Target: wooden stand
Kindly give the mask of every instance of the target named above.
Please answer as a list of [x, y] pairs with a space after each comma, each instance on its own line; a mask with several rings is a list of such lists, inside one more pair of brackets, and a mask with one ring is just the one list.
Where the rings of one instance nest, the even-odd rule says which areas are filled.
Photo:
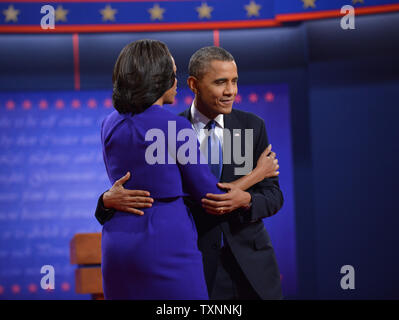
[[91, 294], [93, 300], [103, 300], [104, 298], [102, 285], [101, 262], [101, 233], [86, 233], [82, 234], [75, 234], [70, 243], [70, 263], [77, 265], [77, 269], [75, 271], [75, 291], [80, 294]]

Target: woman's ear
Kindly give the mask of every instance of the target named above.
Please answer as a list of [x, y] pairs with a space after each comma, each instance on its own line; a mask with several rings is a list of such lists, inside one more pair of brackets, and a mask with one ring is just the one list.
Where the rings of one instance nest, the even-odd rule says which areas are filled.
[[187, 80], [187, 83], [189, 87], [194, 94], [197, 94], [198, 92], [198, 82], [196, 78], [192, 76], [189, 76]]

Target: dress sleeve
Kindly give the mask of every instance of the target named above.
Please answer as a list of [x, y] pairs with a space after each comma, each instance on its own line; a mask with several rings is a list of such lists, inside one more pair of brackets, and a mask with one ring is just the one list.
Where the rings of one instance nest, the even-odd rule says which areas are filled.
[[103, 199], [103, 195], [102, 193], [98, 200], [96, 209], [95, 214], [95, 216], [98, 222], [102, 225], [104, 225], [104, 223], [112, 218], [114, 213], [116, 212], [116, 210], [112, 208], [105, 208], [104, 206]]
[[217, 187], [218, 180], [212, 173], [204, 157], [201, 153], [197, 136], [190, 123], [187, 119], [182, 118], [177, 121], [176, 161], [182, 177], [184, 191], [197, 203], [201, 203], [201, 199], [204, 198], [207, 193], [221, 194], [226, 193]]

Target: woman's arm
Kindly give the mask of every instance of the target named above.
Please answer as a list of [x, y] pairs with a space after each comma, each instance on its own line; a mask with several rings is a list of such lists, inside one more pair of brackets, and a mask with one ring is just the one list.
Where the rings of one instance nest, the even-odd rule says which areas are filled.
[[266, 178], [277, 176], [279, 175], [279, 171], [277, 171], [279, 168], [278, 161], [274, 152], [271, 152], [271, 145], [269, 145], [261, 155], [257, 162], [256, 168], [247, 175], [240, 178], [230, 183], [232, 184], [241, 190], [245, 191], [257, 183], [261, 181]]
[[245, 191], [257, 183], [260, 182], [266, 178], [277, 176], [279, 175], [278, 169], [279, 167], [275, 152], [271, 152], [271, 145], [269, 145], [263, 152], [259, 158], [255, 169], [247, 175], [229, 183], [218, 183], [218, 187], [228, 191], [226, 194], [212, 194], [210, 193], [206, 194], [206, 198], [202, 199], [202, 206], [209, 214], [223, 214], [231, 212], [239, 208], [245, 208], [249, 207], [252, 200], [251, 198], [251, 194]]

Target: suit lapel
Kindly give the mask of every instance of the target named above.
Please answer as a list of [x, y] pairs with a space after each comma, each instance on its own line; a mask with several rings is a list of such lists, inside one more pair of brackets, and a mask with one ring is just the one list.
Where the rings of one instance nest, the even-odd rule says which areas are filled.
[[[234, 170], [233, 155], [233, 129], [241, 129], [240, 125], [236, 118], [233, 110], [230, 114], [228, 114], [224, 115], [224, 128], [230, 131], [230, 135], [224, 135], [224, 146], [226, 146], [230, 144], [231, 148], [230, 149], [230, 162], [225, 164], [223, 164], [222, 175], [220, 180], [223, 182], [230, 182], [234, 180], [235, 180]], [[226, 160], [229, 158], [223, 158]], [[230, 141], [226, 140], [229, 139]]]
[[[237, 119], [233, 110], [230, 114], [226, 114], [223, 116], [224, 120], [224, 128], [230, 130], [230, 136], [224, 136], [224, 139], [232, 139], [223, 143], [232, 143], [233, 139], [233, 129], [242, 129], [240, 123]], [[221, 177], [220, 181], [225, 182], [230, 182], [236, 179], [234, 172], [233, 155], [233, 148], [231, 148], [230, 157], [231, 161], [227, 164], [223, 164]], [[184, 111], [179, 114], [187, 119], [191, 122], [191, 106]], [[243, 147], [243, 141], [241, 144], [241, 150]]]

